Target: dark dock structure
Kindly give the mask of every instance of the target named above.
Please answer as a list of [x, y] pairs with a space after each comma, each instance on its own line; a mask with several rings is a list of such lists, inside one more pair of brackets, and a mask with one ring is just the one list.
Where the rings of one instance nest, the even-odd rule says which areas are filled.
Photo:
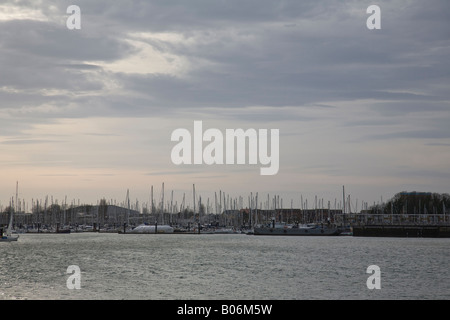
[[353, 236], [356, 237], [412, 237], [435, 238], [450, 238], [450, 226], [428, 225], [366, 225], [364, 226], [353, 226]]

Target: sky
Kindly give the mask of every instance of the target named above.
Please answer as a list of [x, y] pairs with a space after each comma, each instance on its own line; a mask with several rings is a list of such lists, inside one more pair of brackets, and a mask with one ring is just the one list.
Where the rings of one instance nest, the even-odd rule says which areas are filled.
[[[245, 206], [249, 195], [258, 195], [261, 203], [278, 194], [283, 200], [283, 207], [301, 207], [301, 198], [312, 203], [316, 196], [333, 206], [342, 200], [344, 185], [346, 196], [351, 195], [353, 210], [390, 198], [402, 191], [450, 193], [450, 29], [448, 0], [349, 1], [337, 0], [298, 1], [244, 0], [64, 1], [60, 0], [32, 1], [9, 0], [0, 2], [0, 205], [7, 206], [19, 183], [19, 199], [28, 203], [48, 196], [59, 202], [95, 203], [102, 198], [124, 201], [128, 191], [133, 202], [149, 203], [151, 186], [156, 200], [161, 198], [163, 182], [166, 202], [174, 193], [174, 201], [192, 203], [193, 185], [204, 203], [214, 201], [215, 193], [222, 192], [231, 197], [243, 197]], [[194, 133], [194, 121], [202, 121], [203, 130], [216, 129], [225, 135], [227, 129], [279, 130], [279, 171], [273, 175], [260, 175], [261, 164], [174, 164], [170, 155], [177, 142], [171, 140], [171, 134], [180, 127]], [[366, 22], [372, 16], [365, 11], [372, 5], [380, 6], [380, 29], [369, 29]], [[68, 29], [67, 22], [75, 17], [66, 9], [75, 3], [80, 9], [80, 29]]]

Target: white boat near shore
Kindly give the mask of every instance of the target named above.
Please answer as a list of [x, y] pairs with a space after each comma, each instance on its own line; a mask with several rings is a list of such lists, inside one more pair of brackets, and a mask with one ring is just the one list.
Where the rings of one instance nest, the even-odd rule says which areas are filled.
[[0, 242], [8, 242], [17, 241], [19, 237], [19, 235], [17, 234], [7, 234], [5, 235], [1, 235], [0, 240]]
[[164, 233], [172, 233], [174, 232], [174, 228], [168, 225], [150, 225], [142, 224], [140, 225], [139, 225], [133, 229], [126, 232], [126, 233], [135, 234], [152, 234], [159, 233], [157, 234]]
[[8, 227], [6, 230], [6, 234], [3, 234], [3, 228], [0, 228], [0, 242], [8, 242], [17, 241], [19, 237], [19, 235], [17, 234], [13, 234], [12, 230], [13, 218], [14, 213], [15, 212], [11, 211], [10, 216]]

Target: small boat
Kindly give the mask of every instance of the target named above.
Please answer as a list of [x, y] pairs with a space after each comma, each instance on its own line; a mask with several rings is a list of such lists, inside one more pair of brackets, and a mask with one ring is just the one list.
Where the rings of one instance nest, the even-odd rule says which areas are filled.
[[[11, 209], [10, 212], [10, 217], [8, 226], [6, 230], [6, 234], [4, 234], [4, 232], [3, 228], [0, 228], [0, 241], [2, 242], [6, 242], [17, 241], [19, 237], [19, 235], [17, 234], [13, 235], [12, 232], [13, 223], [14, 209]], [[18, 183], [17, 181], [16, 188], [16, 201], [17, 203]], [[10, 207], [11, 208], [12, 208], [11, 204]]]
[[6, 242], [17, 241], [19, 237], [19, 235], [17, 234], [8, 233], [8, 230], [6, 234], [3, 234], [3, 228], [0, 228], [0, 242]]
[[13, 214], [13, 212], [11, 212], [10, 215], [10, 219], [8, 227], [5, 235], [3, 228], [0, 228], [0, 242], [6, 242], [17, 241], [19, 237], [19, 235], [17, 234], [13, 235], [12, 232]]
[[1, 242], [8, 242], [17, 241], [19, 237], [18, 235], [13, 235], [9, 236], [3, 235], [5, 236], [1, 236], [0, 241]]
[[353, 236], [353, 228], [349, 226], [345, 227], [346, 226], [342, 227], [342, 233], [341, 231], [340, 236]]

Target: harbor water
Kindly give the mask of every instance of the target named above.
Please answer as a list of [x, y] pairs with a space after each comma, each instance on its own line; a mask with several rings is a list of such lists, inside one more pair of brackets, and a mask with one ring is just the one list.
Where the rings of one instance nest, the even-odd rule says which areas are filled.
[[[343, 299], [450, 299], [450, 249], [450, 239], [408, 238], [360, 238], [348, 236], [328, 237], [278, 237], [237, 234], [188, 235], [184, 234], [146, 234], [73, 233], [69, 234], [21, 234], [18, 242], [0, 243], [0, 299], [60, 300], [83, 299], [95, 300], [100, 299], [202, 300], [215, 299], [221, 300], [252, 299], [278, 300]], [[378, 265], [380, 289], [369, 289], [367, 283], [372, 274], [367, 272], [367, 267]], [[67, 283], [74, 274], [68, 266], [79, 266], [79, 289], [71, 287]]]

